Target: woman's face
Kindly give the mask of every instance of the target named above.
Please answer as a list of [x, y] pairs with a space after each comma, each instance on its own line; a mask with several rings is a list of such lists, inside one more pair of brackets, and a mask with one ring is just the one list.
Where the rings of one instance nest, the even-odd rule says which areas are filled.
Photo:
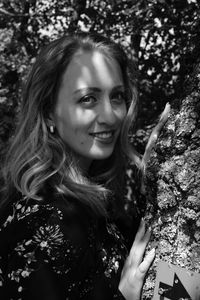
[[97, 51], [79, 51], [74, 56], [64, 73], [58, 95], [53, 117], [58, 133], [65, 143], [77, 154], [80, 164], [87, 166], [94, 160], [103, 160], [109, 157], [112, 153], [114, 149], [116, 141], [120, 133], [122, 123], [127, 113], [124, 92], [124, 87], [123, 80], [120, 68], [117, 62], [107, 58]]

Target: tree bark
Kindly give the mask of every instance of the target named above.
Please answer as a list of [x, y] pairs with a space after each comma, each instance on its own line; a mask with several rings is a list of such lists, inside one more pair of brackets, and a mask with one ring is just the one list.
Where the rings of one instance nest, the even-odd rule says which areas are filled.
[[152, 226], [152, 237], [148, 248], [156, 247], [156, 257], [154, 262], [146, 279], [142, 299], [151, 299], [155, 285], [156, 267], [159, 260], [165, 261], [192, 271], [200, 273], [200, 63], [193, 74], [186, 83], [187, 88], [181, 101], [175, 101], [172, 105], [169, 117], [155, 146], [151, 153], [150, 157], [147, 164], [145, 181], [146, 197], [146, 207], [145, 216], [148, 226]]

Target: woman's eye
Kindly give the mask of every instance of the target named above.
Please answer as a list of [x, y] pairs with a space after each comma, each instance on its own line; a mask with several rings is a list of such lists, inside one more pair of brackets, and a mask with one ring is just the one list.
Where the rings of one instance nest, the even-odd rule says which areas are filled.
[[125, 94], [122, 92], [117, 92], [113, 94], [112, 97], [112, 101], [114, 101], [120, 104], [125, 102]]
[[88, 95], [83, 97], [82, 97], [79, 102], [86, 105], [92, 105], [93, 104], [97, 101], [95, 97], [90, 95]]

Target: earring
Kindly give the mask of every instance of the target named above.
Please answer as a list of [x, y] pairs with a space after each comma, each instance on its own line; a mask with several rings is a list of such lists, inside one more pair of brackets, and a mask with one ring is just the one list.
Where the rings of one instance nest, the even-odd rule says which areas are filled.
[[50, 131], [53, 135], [54, 131], [54, 126], [52, 125], [50, 125]]

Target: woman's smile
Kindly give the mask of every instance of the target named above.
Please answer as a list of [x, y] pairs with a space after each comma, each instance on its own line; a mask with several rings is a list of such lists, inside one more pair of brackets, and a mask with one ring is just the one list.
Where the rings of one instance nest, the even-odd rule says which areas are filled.
[[104, 143], [109, 144], [113, 142], [114, 140], [114, 135], [115, 131], [111, 130], [113, 131], [102, 131], [91, 133], [89, 134], [91, 135], [97, 140]]

